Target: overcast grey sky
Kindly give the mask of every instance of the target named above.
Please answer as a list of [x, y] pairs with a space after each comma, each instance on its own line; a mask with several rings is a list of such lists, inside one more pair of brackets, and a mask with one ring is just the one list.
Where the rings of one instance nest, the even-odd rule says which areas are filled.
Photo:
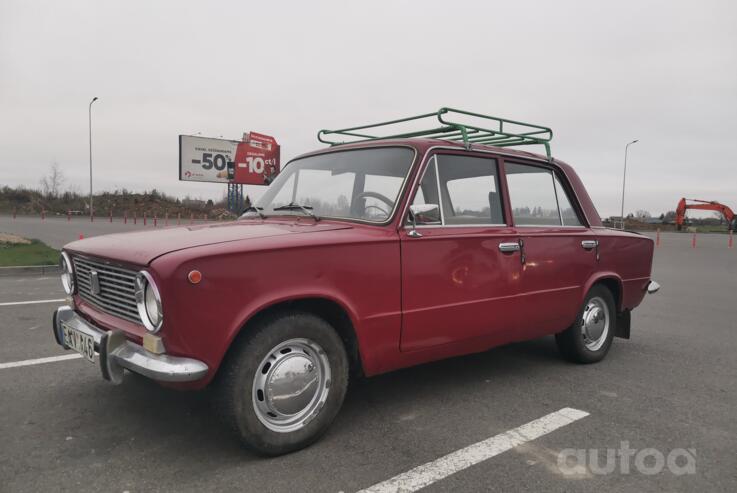
[[0, 0], [0, 184], [36, 186], [52, 162], [58, 162], [71, 183], [82, 193], [88, 190], [87, 104], [94, 95], [101, 99], [93, 106], [95, 189], [155, 187], [172, 194], [220, 198], [224, 185], [178, 182], [178, 133], [239, 139], [243, 131], [252, 130], [274, 135], [282, 145], [282, 161], [322, 146], [315, 139], [316, 130], [378, 121], [452, 106], [547, 125], [554, 129], [553, 154], [576, 167], [602, 215], [619, 214], [624, 144], [637, 137], [641, 142], [630, 147], [626, 211], [645, 209], [657, 214], [673, 208], [681, 196], [718, 200], [737, 208], [737, 1], [605, 1], [445, 2], [428, 1], [172, 2], [136, 1], [43, 2]]

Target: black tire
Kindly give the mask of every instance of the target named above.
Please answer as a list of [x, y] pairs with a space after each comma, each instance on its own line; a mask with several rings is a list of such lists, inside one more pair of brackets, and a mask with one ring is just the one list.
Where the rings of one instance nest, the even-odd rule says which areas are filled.
[[[616, 329], [617, 318], [614, 298], [610, 290], [602, 285], [594, 285], [585, 298], [575, 323], [564, 331], [556, 334], [556, 342], [562, 355], [570, 361], [583, 364], [595, 363], [602, 360], [610, 349]], [[608, 324], [607, 333], [591, 342], [586, 340], [583, 331], [584, 318], [588, 312], [587, 308], [592, 302], [597, 310], [600, 300], [604, 302], [608, 311]], [[591, 346], [586, 346], [588, 341]]]
[[[348, 386], [349, 363], [343, 342], [332, 326], [322, 319], [312, 314], [298, 311], [289, 311], [266, 317], [243, 330], [249, 331], [241, 335], [221, 366], [215, 388], [215, 410], [234, 431], [248, 448], [261, 455], [276, 456], [299, 450], [313, 443], [326, 432], [341, 408]], [[286, 341], [299, 339], [310, 340], [323, 349], [329, 363], [330, 377], [327, 381], [327, 395], [321, 407], [317, 406], [311, 419], [306, 419], [299, 429], [292, 431], [275, 431], [269, 428], [259, 419], [254, 402], [254, 382], [263, 360], [275, 348]]]

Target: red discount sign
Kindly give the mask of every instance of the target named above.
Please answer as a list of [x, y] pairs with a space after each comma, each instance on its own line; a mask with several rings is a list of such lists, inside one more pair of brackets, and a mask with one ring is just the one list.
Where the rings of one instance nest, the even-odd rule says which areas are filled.
[[243, 142], [238, 143], [234, 163], [234, 175], [231, 182], [241, 184], [264, 185], [269, 183], [280, 172], [280, 147], [273, 137], [254, 132], [250, 132], [244, 136]]

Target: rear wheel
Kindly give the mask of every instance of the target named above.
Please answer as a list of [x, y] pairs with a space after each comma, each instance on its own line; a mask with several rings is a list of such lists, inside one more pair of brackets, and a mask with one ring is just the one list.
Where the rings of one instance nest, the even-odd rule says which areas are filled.
[[263, 320], [254, 327], [247, 328], [250, 332], [233, 348], [223, 366], [217, 387], [217, 410], [237, 433], [246, 446], [263, 455], [279, 455], [303, 448], [315, 441], [327, 430], [340, 409], [346, 392], [348, 380], [348, 359], [341, 339], [329, 323], [312, 314], [301, 312], [287, 312]]
[[616, 330], [616, 310], [613, 296], [610, 290], [601, 285], [596, 285], [588, 292], [578, 317], [573, 325], [564, 331], [556, 335], [556, 341], [561, 352], [567, 359], [579, 363], [593, 363], [602, 360], [609, 350]]

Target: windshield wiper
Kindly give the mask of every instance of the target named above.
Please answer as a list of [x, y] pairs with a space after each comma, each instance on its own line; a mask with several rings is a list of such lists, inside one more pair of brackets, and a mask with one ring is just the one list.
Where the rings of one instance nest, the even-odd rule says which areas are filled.
[[287, 210], [297, 210], [301, 211], [315, 219], [315, 221], [319, 221], [321, 219], [312, 211], [313, 207], [311, 206], [306, 206], [292, 202], [286, 205], [273, 208], [274, 211]]
[[262, 207], [248, 206], [243, 210], [242, 215], [241, 217], [247, 213], [250, 212], [256, 212], [259, 216], [262, 219], [266, 219], [267, 216], [260, 211], [264, 209]]

